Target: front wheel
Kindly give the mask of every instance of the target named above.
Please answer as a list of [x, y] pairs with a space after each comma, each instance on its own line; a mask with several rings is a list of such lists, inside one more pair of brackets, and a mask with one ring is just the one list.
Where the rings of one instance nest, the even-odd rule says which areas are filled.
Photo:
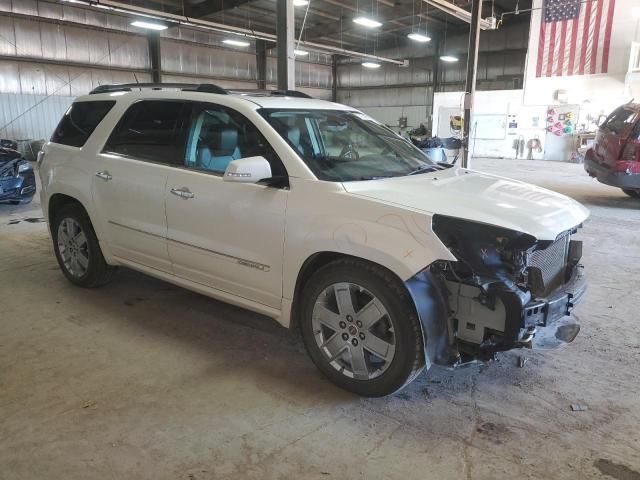
[[302, 336], [309, 355], [323, 374], [340, 387], [360, 395], [374, 397], [388, 395], [398, 391], [408, 384], [418, 375], [425, 365], [421, 326], [411, 299], [401, 282], [390, 272], [378, 266], [354, 259], [346, 259], [332, 262], [318, 270], [307, 282], [302, 293], [301, 318]]
[[640, 190], [630, 189], [624, 189], [623, 187], [622, 191], [629, 196], [633, 198], [640, 198]]

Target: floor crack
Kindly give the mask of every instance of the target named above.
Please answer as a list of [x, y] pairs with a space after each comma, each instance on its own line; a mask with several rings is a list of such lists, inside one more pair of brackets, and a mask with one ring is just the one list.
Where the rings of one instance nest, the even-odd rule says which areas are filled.
[[473, 464], [470, 454], [470, 449], [473, 445], [473, 441], [481, 423], [480, 415], [476, 397], [477, 385], [477, 375], [473, 375], [471, 378], [472, 385], [471, 386], [471, 395], [474, 418], [472, 430], [468, 436], [462, 440], [463, 446], [463, 468], [466, 480], [472, 480], [473, 478], [472, 468]]

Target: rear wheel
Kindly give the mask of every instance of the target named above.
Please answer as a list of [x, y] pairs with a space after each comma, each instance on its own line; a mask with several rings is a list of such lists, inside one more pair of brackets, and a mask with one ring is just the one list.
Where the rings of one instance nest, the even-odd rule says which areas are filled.
[[623, 192], [629, 196], [635, 198], [640, 198], [640, 190], [630, 189], [622, 189]]
[[302, 311], [301, 326], [303, 339], [308, 352], [315, 364], [332, 382], [345, 389], [364, 396], [383, 396], [396, 392], [412, 381], [425, 366], [421, 327], [412, 302], [402, 283], [392, 274], [383, 268], [358, 260], [345, 259], [333, 262], [319, 269], [308, 281], [302, 294]]
[[104, 259], [96, 236], [88, 215], [79, 204], [72, 204], [61, 207], [53, 216], [51, 226], [54, 250], [57, 260], [62, 271], [69, 281], [79, 286], [91, 288], [100, 286], [111, 280], [115, 272], [116, 268], [108, 265]]

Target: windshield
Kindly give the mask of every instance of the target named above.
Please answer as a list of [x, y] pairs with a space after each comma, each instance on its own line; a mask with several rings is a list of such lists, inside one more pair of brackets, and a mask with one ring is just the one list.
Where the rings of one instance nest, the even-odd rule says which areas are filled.
[[337, 181], [371, 180], [381, 178], [402, 176], [438, 170], [442, 168], [409, 142], [364, 114], [358, 112], [334, 110], [268, 109], [260, 109], [260, 113], [281, 136], [287, 141], [320, 180]]

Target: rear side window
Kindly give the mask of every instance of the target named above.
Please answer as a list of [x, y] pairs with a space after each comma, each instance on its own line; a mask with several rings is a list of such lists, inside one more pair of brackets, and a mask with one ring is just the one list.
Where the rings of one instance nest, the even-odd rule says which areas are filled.
[[183, 164], [186, 134], [184, 122], [187, 107], [184, 101], [143, 100], [135, 103], [126, 111], [109, 138], [105, 146], [104, 151], [156, 162], [168, 164]]
[[82, 147], [98, 125], [115, 104], [115, 101], [86, 101], [84, 102], [74, 102], [64, 115], [55, 130], [51, 138], [51, 142], [76, 147]]
[[613, 133], [619, 134], [624, 133], [632, 126], [636, 119], [636, 113], [623, 107], [621, 107], [614, 111], [604, 123], [603, 127], [609, 130]]

